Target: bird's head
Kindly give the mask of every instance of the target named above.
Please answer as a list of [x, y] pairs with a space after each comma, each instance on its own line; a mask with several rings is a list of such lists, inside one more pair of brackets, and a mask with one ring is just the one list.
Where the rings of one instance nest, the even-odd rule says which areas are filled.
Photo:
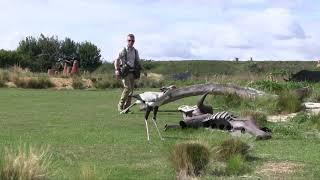
[[167, 92], [168, 90], [172, 90], [178, 88], [174, 85], [169, 85], [171, 86], [165, 87], [160, 88], [160, 91], [163, 92]]

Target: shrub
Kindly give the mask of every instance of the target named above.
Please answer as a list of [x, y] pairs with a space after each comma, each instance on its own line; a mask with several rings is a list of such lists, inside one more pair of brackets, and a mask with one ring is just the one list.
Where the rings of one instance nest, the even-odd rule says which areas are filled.
[[49, 88], [54, 87], [54, 85], [50, 80], [49, 78], [45, 76], [40, 76], [42, 77], [32, 78], [27, 82], [27, 88], [40, 89], [45, 89]]
[[231, 139], [224, 140], [219, 146], [217, 149], [216, 154], [216, 158], [221, 161], [226, 161], [230, 159], [232, 157], [236, 155], [239, 155], [245, 158], [248, 156], [250, 148], [250, 146], [246, 143], [237, 138], [235, 139], [231, 138]]
[[245, 164], [245, 160], [244, 159], [241, 155], [238, 154], [231, 157], [231, 158], [226, 161], [226, 174], [229, 175], [241, 175], [246, 173], [250, 170], [249, 166]]
[[84, 83], [81, 78], [82, 77], [74, 77], [72, 80], [72, 87], [75, 89], [84, 89], [85, 87], [84, 88]]
[[285, 91], [279, 95], [279, 97], [277, 105], [279, 111], [281, 112], [288, 113], [292, 113], [300, 111], [302, 107], [301, 104], [301, 102], [296, 95], [295, 92], [291, 91]]
[[8, 71], [4, 70], [0, 70], [0, 81], [6, 82], [10, 81], [10, 75]]
[[209, 161], [209, 152], [208, 148], [204, 145], [196, 142], [189, 142], [185, 143], [181, 143], [176, 145], [171, 155], [171, 161], [177, 173], [182, 174], [180, 173], [184, 172], [189, 176], [199, 175], [201, 171], [205, 168]]
[[104, 77], [104, 78], [93, 81], [95, 89], [96, 88], [101, 89], [114, 88], [118, 88], [122, 87], [122, 82], [119, 80], [117, 80], [111, 77], [107, 78], [109, 77]]
[[5, 81], [4, 81], [0, 79], [0, 87], [6, 87]]
[[44, 76], [38, 77], [26, 78], [22, 78], [18, 76], [15, 76], [13, 79], [14, 84], [18, 87], [23, 88], [43, 89], [50, 88], [50, 87], [54, 87], [54, 85], [50, 80], [48, 77]]
[[20, 146], [17, 151], [10, 149], [6, 148], [5, 151], [4, 156], [1, 163], [0, 172], [0, 179], [7, 180], [30, 180], [37, 179], [39, 180], [44, 179], [48, 179], [50, 175], [49, 169], [52, 164], [51, 154], [49, 153], [49, 149], [44, 147], [36, 148], [32, 147]]

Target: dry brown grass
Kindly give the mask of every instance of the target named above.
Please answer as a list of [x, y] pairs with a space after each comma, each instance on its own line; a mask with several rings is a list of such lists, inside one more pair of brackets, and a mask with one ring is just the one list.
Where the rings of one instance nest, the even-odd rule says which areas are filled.
[[171, 155], [171, 161], [177, 173], [178, 178], [179, 177], [192, 177], [200, 175], [200, 173], [204, 170], [206, 166], [209, 162], [209, 150], [205, 144], [197, 142], [186, 142], [184, 143], [180, 143], [175, 146]]
[[25, 146], [20, 145], [20, 146], [16, 151], [12, 148], [6, 148], [4, 154], [1, 165], [0, 176], [2, 180], [41, 180], [48, 179], [51, 175], [49, 171], [50, 167], [52, 164], [52, 157], [49, 151], [49, 147], [42, 147], [38, 148], [30, 146]]
[[250, 149], [250, 145], [237, 138], [231, 138], [223, 141], [218, 147], [215, 154], [216, 158], [217, 159], [221, 161], [226, 161], [233, 157], [237, 155], [239, 155], [244, 158], [245, 158], [249, 155]]
[[94, 180], [96, 179], [96, 175], [95, 168], [93, 167], [91, 167], [87, 165], [83, 165], [80, 170], [79, 179], [82, 180]]
[[302, 165], [291, 162], [283, 161], [285, 162], [268, 162], [264, 163], [260, 168], [259, 167], [256, 173], [262, 176], [267, 177], [272, 177], [276, 179], [282, 179], [287, 176], [295, 172], [300, 168], [302, 167]]

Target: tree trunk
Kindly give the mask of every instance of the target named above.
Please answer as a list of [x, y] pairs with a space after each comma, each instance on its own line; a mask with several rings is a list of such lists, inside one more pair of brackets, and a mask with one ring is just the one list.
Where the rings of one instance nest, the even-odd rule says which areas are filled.
[[[194, 85], [177, 89], [172, 91], [170, 95], [164, 102], [163, 104], [166, 104], [186, 97], [193, 96], [202, 95], [206, 93], [206, 92], [210, 92], [210, 94], [218, 95], [221, 94], [235, 94], [243, 98], [254, 98], [265, 95], [265, 93], [261, 91], [252, 88], [246, 87], [242, 87], [230, 84], [224, 84], [210, 83], [208, 84], [202, 84]], [[277, 98], [275, 94], [270, 97]]]

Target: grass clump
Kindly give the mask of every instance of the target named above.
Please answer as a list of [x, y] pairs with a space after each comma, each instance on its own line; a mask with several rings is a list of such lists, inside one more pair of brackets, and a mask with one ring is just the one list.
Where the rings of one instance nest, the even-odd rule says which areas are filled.
[[72, 87], [75, 89], [84, 89], [85, 88], [83, 80], [82, 81], [81, 77], [73, 77], [72, 82]]
[[318, 89], [317, 91], [313, 91], [311, 94], [311, 97], [310, 98], [312, 102], [320, 102], [320, 92]]
[[2, 81], [6, 82], [10, 81], [10, 76], [9, 71], [5, 70], [0, 70], [0, 81]]
[[299, 113], [298, 115], [291, 119], [292, 124], [293, 123], [296, 123], [302, 127], [298, 129], [302, 129], [303, 128], [308, 130], [313, 129], [320, 130], [320, 114], [313, 114], [309, 115], [305, 113]]
[[0, 70], [0, 87], [6, 87], [6, 81], [7, 83], [10, 79], [9, 74], [9, 72], [4, 70]]
[[175, 146], [173, 151], [171, 154], [171, 161], [175, 169], [179, 176], [197, 176], [202, 172], [200, 171], [204, 170], [209, 161], [209, 149], [204, 145], [197, 142], [185, 142], [187, 143], [182, 143], [178, 144]]
[[298, 98], [295, 92], [291, 91], [283, 91], [279, 96], [279, 98], [277, 104], [278, 110], [283, 113], [292, 113], [300, 111], [302, 107], [301, 105], [301, 101]]
[[1, 78], [0, 80], [0, 87], [6, 87], [5, 80], [4, 82]]
[[54, 85], [50, 80], [49, 78], [45, 76], [43, 76], [39, 77], [30, 79], [28, 83], [26, 84], [28, 84], [28, 88], [39, 89], [45, 89], [49, 88], [54, 87]]
[[261, 90], [269, 92], [276, 93], [282, 92], [285, 88], [283, 85], [277, 82], [268, 80], [259, 80], [261, 81], [257, 81], [250, 84], [251, 87]]
[[44, 76], [28, 78], [22, 78], [18, 76], [16, 76], [13, 78], [13, 82], [17, 87], [22, 88], [40, 89], [45, 89], [49, 88], [54, 87], [54, 85], [48, 77]]
[[245, 163], [245, 159], [241, 156], [242, 155], [236, 154], [226, 161], [226, 167], [225, 171], [227, 175], [241, 175], [246, 173], [250, 171], [250, 167]]
[[217, 148], [216, 154], [216, 158], [221, 161], [226, 161], [233, 157], [237, 155], [239, 155], [244, 158], [247, 158], [249, 154], [250, 148], [250, 146], [246, 143], [237, 138], [232, 138], [230, 139], [224, 140]]
[[316, 114], [318, 115], [311, 115], [310, 118], [310, 122], [313, 128], [318, 129], [316, 130], [320, 130], [320, 114]]
[[46, 147], [35, 148], [35, 147], [20, 146], [17, 150], [6, 148], [4, 154], [2, 158], [0, 169], [0, 179], [7, 180], [37, 180], [48, 179], [50, 175], [49, 169], [52, 164], [52, 160], [51, 155], [48, 148]]
[[93, 85], [94, 87], [99, 89], [116, 88], [120, 88], [122, 87], [122, 83], [121, 80], [118, 80], [111, 76], [107, 76], [103, 77], [93, 78], [91, 79], [93, 83]]

